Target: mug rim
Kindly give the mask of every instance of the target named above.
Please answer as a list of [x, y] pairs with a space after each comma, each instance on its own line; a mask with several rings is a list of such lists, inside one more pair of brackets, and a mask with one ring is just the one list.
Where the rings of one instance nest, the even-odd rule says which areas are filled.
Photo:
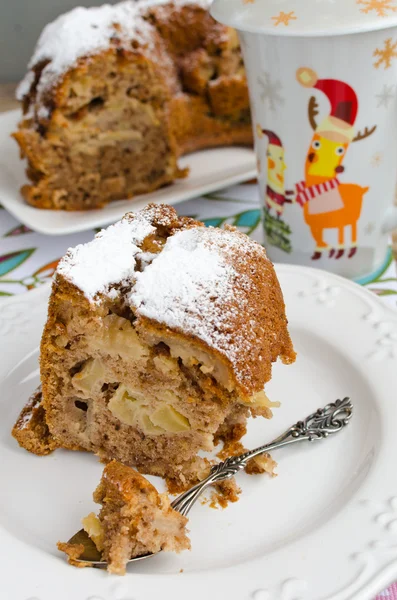
[[336, 27], [320, 28], [293, 28], [285, 27], [282, 29], [275, 29], [273, 24], [266, 25], [255, 23], [241, 23], [241, 13], [237, 11], [233, 14], [230, 4], [230, 0], [213, 0], [210, 9], [210, 13], [213, 18], [223, 24], [231, 27], [241, 32], [261, 34], [276, 37], [301, 38], [336, 37], [351, 35], [355, 35], [396, 28], [397, 26], [397, 13], [391, 15], [386, 19], [373, 19], [367, 23], [359, 22], [354, 23], [350, 22], [346, 23], [342, 23]]

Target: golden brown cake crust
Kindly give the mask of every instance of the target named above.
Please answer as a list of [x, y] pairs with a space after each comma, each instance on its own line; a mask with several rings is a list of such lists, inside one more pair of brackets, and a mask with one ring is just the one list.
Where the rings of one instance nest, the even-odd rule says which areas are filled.
[[295, 354], [287, 327], [288, 322], [285, 313], [285, 307], [281, 290], [272, 264], [267, 257], [263, 247], [233, 227], [226, 226], [224, 230], [212, 229], [214, 239], [208, 242], [222, 246], [226, 237], [231, 235], [236, 241], [235, 246], [227, 246], [228, 261], [236, 271], [233, 281], [234, 292], [227, 304], [219, 308], [223, 316], [222, 323], [216, 319], [213, 323], [203, 322], [203, 326], [214, 327], [208, 337], [213, 339], [219, 335], [219, 342], [215, 345], [179, 328], [172, 329], [167, 325], [138, 313], [136, 328], [178, 341], [183, 339], [190, 340], [205, 350], [210, 350], [229, 370], [242, 395], [249, 396], [260, 390], [271, 377], [271, 366], [279, 356], [286, 365], [295, 361]]
[[39, 455], [48, 455], [60, 446], [50, 432], [46, 420], [45, 410], [42, 404], [42, 392], [40, 386], [32, 395], [20, 414], [12, 430], [12, 435], [18, 442], [20, 446], [33, 453]]
[[113, 460], [108, 463], [104, 469], [100, 484], [94, 493], [93, 498], [96, 503], [102, 503], [105, 497], [107, 502], [118, 503], [131, 503], [136, 497], [138, 492], [144, 494], [150, 503], [159, 504], [159, 494], [153, 485], [142, 475], [133, 469], [117, 461]]
[[[179, 168], [175, 159], [182, 154], [208, 147], [237, 144], [252, 145], [249, 100], [244, 69], [236, 32], [214, 21], [208, 12], [206, 4], [181, 0], [153, 6], [148, 3], [125, 2], [113, 7], [106, 6], [93, 9], [76, 9], [49, 25], [40, 39], [28, 73], [21, 85], [19, 96], [22, 101], [25, 115], [14, 136], [28, 162], [27, 174], [32, 183], [21, 188], [25, 199], [35, 207], [68, 210], [86, 210], [103, 206], [110, 201], [152, 191], [188, 174]], [[82, 21], [89, 24], [81, 31], [82, 49], [70, 47], [67, 31], [79, 26]], [[103, 32], [103, 40], [88, 42], [92, 26]], [[69, 62], [61, 56], [70, 54]], [[57, 48], [56, 37], [61, 36]]]

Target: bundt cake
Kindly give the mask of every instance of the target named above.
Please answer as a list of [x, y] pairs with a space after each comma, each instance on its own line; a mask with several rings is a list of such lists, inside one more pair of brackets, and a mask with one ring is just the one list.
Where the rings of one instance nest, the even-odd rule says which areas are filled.
[[[41, 405], [52, 444], [75, 450], [83, 449], [97, 453], [104, 461], [116, 459], [141, 471], [187, 484], [202, 478], [208, 471], [208, 461], [198, 456], [200, 450], [211, 451], [218, 440], [239, 440], [245, 432], [247, 415], [271, 418], [271, 404], [262, 389], [271, 376], [272, 363], [279, 357], [287, 364], [294, 361], [295, 355], [288, 331], [283, 298], [276, 275], [263, 247], [234, 228], [208, 228], [190, 218], [178, 217], [174, 209], [165, 205], [149, 205], [141, 212], [127, 214], [121, 221], [97, 234], [93, 241], [69, 250], [58, 266], [49, 303], [48, 319], [42, 336], [40, 365], [43, 398]], [[18, 442], [34, 452], [41, 444], [24, 443], [24, 435], [18, 435]]]
[[22, 187], [22, 194], [32, 206], [49, 209], [82, 210], [98, 208], [110, 201], [149, 192], [187, 175], [187, 171], [179, 169], [177, 160], [180, 155], [211, 146], [252, 143], [248, 94], [242, 59], [236, 32], [214, 21], [208, 11], [209, 0], [141, 1], [128, 0], [115, 5], [90, 8], [77, 8], [61, 16], [43, 30], [30, 63], [28, 73], [18, 88], [17, 97], [22, 101], [24, 116], [14, 137], [28, 163], [27, 174], [31, 183]]
[[[186, 530], [187, 518], [171, 508], [167, 494], [161, 494], [141, 475], [131, 468], [112, 460], [105, 468], [100, 483], [93, 495], [94, 502], [103, 505], [97, 517], [93, 512], [82, 520], [84, 529], [101, 554], [101, 560], [107, 561], [109, 573], [125, 575], [126, 562], [131, 558], [149, 553], [156, 553], [162, 550], [180, 552], [191, 547]], [[70, 564], [80, 567], [89, 566], [78, 559], [83, 554], [84, 546], [80, 544], [65, 543], [58, 543], [58, 549], [68, 554]]]

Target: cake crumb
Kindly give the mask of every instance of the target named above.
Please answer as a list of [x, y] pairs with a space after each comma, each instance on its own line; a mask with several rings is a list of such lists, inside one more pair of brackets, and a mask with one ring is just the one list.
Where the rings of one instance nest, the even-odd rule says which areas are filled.
[[245, 469], [246, 473], [250, 475], [255, 474], [261, 474], [266, 473], [272, 477], [276, 477], [275, 469], [277, 466], [277, 462], [273, 460], [270, 454], [266, 453], [255, 457], [248, 461], [247, 465]]
[[194, 485], [205, 479], [209, 475], [212, 464], [207, 458], [197, 457], [183, 464], [182, 468], [178, 470], [177, 475], [173, 475], [171, 478], [164, 475], [167, 492], [172, 495], [178, 495], [190, 489]]
[[68, 557], [68, 562], [69, 564], [78, 568], [92, 567], [94, 565], [90, 562], [79, 561], [79, 557], [84, 553], [84, 544], [72, 544], [68, 543], [58, 542], [57, 545], [58, 550], [65, 553]]
[[[277, 467], [277, 463], [272, 458], [270, 454], [266, 453], [257, 456], [249, 460], [245, 468], [245, 472], [250, 475], [267, 473], [269, 475], [273, 477], [277, 476], [274, 469]], [[217, 457], [224, 461], [231, 456], [237, 456], [248, 451], [241, 442], [233, 440], [226, 440], [222, 449], [217, 453]]]
[[228, 457], [233, 456], [237, 456], [247, 451], [241, 442], [231, 439], [233, 440], [226, 440], [222, 449], [218, 452], [216, 456], [223, 461], [227, 459]]
[[168, 478], [168, 476], [165, 480], [167, 492], [171, 495], [175, 495], [175, 496], [182, 493], [190, 488], [193, 484], [186, 485], [186, 483], [184, 483], [180, 480], [179, 480], [172, 478]]
[[[237, 485], [234, 478], [218, 483], [213, 486], [215, 488], [211, 493], [210, 498], [204, 496], [200, 497], [200, 502], [203, 506], [209, 504], [210, 507], [217, 509], [218, 507], [225, 508], [229, 502], [236, 502], [239, 498], [241, 490]], [[188, 490], [194, 485], [205, 479], [209, 474], [211, 466], [218, 464], [214, 460], [210, 463], [205, 459], [207, 464], [206, 468], [200, 473], [200, 478], [197, 474], [189, 473], [189, 478], [174, 479], [166, 478], [167, 492], [173, 495], [178, 495]]]
[[215, 485], [215, 491], [212, 492], [211, 496], [211, 500], [209, 505], [211, 508], [218, 509], [219, 507], [223, 509], [228, 506], [229, 502], [233, 503], [238, 501], [241, 493], [241, 488], [239, 488], [234, 478], [234, 477], [230, 479], [219, 483]]

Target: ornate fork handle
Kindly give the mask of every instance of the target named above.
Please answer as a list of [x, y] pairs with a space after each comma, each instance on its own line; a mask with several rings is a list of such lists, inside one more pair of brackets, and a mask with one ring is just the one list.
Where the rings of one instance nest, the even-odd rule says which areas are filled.
[[329, 404], [310, 415], [304, 421], [299, 421], [272, 442], [240, 455], [228, 458], [223, 462], [213, 466], [209, 476], [175, 499], [172, 504], [173, 508], [186, 515], [204, 490], [215, 483], [229, 479], [245, 468], [249, 460], [259, 455], [281, 447], [302, 441], [314, 442], [326, 438], [331, 434], [340, 431], [348, 424], [353, 412], [353, 405], [348, 397]]

